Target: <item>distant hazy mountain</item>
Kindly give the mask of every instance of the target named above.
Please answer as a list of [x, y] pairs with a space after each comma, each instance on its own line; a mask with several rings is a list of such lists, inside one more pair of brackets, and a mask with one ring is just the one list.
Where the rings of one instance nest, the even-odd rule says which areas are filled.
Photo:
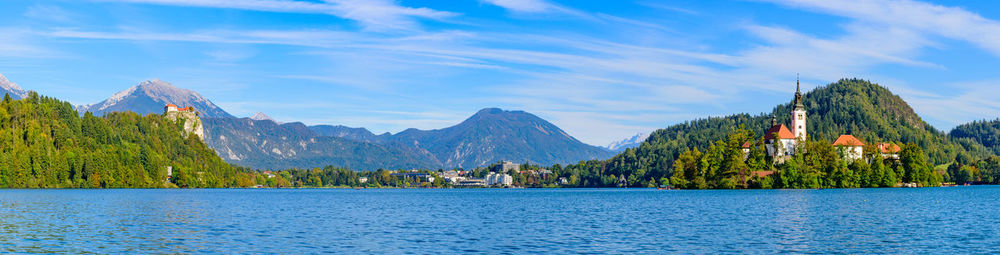
[[156, 79], [142, 82], [126, 90], [117, 93], [102, 102], [95, 104], [83, 106], [79, 106], [77, 110], [81, 112], [88, 111], [101, 115], [108, 112], [123, 111], [133, 111], [141, 114], [156, 113], [163, 113], [163, 107], [167, 104], [173, 104], [183, 107], [193, 106], [198, 113], [203, 117], [234, 117], [216, 105], [196, 92], [190, 90], [178, 88], [169, 83]]
[[639, 146], [644, 141], [649, 137], [649, 133], [639, 133], [634, 136], [627, 138], [623, 140], [614, 142], [610, 144], [605, 147], [609, 150], [617, 153], [629, 148], [635, 148]]
[[608, 158], [614, 154], [601, 148], [582, 143], [551, 123], [532, 114], [522, 111], [506, 111], [495, 108], [488, 108], [480, 111], [458, 125], [442, 129], [425, 131], [426, 130], [409, 129], [392, 136], [391, 140], [394, 144], [412, 146], [429, 151], [447, 167], [458, 166], [468, 168], [487, 165], [501, 160], [507, 160], [517, 162], [527, 162], [544, 165], [573, 163], [583, 160]]
[[383, 143], [387, 142], [391, 137], [391, 133], [384, 133], [380, 135], [376, 135], [365, 128], [355, 128], [338, 125], [317, 125], [308, 127], [321, 136], [325, 136], [338, 137], [356, 141]]
[[281, 124], [269, 116], [261, 112], [257, 112], [257, 113], [250, 117], [248, 118], [252, 120], [257, 120], [259, 121], [264, 120], [271, 121], [276, 123]]
[[28, 92], [22, 89], [16, 84], [7, 80], [7, 78], [0, 74], [0, 98], [5, 94], [9, 94], [12, 99], [20, 99], [26, 96]]
[[427, 168], [435, 169], [442, 165], [428, 153], [411, 147], [384, 146], [379, 144], [349, 140], [342, 138], [319, 135], [300, 122], [279, 124], [269, 120], [254, 120], [247, 118], [202, 118], [206, 128], [206, 141], [222, 158], [231, 163], [257, 168], [285, 169], [290, 168], [310, 168], [331, 165], [359, 170]]

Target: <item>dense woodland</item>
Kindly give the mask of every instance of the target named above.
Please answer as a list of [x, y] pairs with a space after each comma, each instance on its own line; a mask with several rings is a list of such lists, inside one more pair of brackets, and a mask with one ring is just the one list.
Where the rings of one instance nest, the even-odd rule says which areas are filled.
[[[0, 187], [9, 188], [139, 188], [162, 187], [227, 187], [248, 186], [239, 184], [238, 179], [252, 179], [254, 172], [229, 165], [218, 157], [195, 136], [184, 135], [182, 125], [155, 114], [144, 116], [129, 112], [123, 113], [112, 113], [99, 118], [89, 113], [80, 116], [69, 103], [31, 93], [22, 100], [13, 100], [7, 95], [0, 104]], [[166, 167], [173, 166], [174, 181], [168, 181]]]

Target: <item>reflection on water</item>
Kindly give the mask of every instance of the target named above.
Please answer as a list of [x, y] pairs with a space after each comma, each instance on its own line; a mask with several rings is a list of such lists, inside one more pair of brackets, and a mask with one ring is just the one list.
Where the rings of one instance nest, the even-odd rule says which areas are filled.
[[357, 253], [671, 253], [731, 253], [742, 252], [767, 253], [936, 253], [956, 251], [1000, 252], [1000, 234], [1000, 187], [962, 187], [954, 188], [820, 190], [727, 191], [585, 190], [126, 190], [0, 190], [0, 252], [83, 253], [303, 253], [323, 251]]

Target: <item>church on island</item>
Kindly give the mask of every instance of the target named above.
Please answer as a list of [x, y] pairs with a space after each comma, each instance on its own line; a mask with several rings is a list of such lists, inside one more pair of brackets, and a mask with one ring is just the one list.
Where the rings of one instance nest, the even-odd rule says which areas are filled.
[[[781, 163], [795, 155], [804, 151], [799, 147], [807, 138], [807, 113], [800, 87], [798, 79], [796, 82], [796, 91], [791, 113], [791, 128], [783, 124], [779, 124], [776, 117], [772, 116], [771, 126], [766, 132], [763, 141], [767, 154], [773, 158], [775, 163]], [[864, 150], [865, 143], [852, 135], [841, 135], [833, 144], [846, 160], [855, 160], [862, 159]], [[898, 146], [887, 144], [880, 144], [879, 148], [884, 156], [898, 153]], [[743, 149], [745, 153], [749, 153], [751, 146], [751, 142], [743, 143]]]

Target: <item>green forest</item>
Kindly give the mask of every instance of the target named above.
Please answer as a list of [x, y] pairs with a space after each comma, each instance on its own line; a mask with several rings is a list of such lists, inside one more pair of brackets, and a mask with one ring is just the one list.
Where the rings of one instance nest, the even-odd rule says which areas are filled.
[[[69, 103], [31, 93], [22, 100], [13, 100], [6, 94], [0, 105], [0, 187], [9, 188], [138, 188], [187, 187], [229, 187], [250, 186], [247, 182], [240, 184], [239, 179], [252, 179], [255, 172], [230, 165], [218, 157], [195, 136], [184, 135], [182, 125], [155, 114], [144, 116], [129, 112], [123, 113], [112, 113], [99, 118], [87, 112], [81, 116]], [[167, 166], [173, 166], [174, 180], [167, 179]]]

